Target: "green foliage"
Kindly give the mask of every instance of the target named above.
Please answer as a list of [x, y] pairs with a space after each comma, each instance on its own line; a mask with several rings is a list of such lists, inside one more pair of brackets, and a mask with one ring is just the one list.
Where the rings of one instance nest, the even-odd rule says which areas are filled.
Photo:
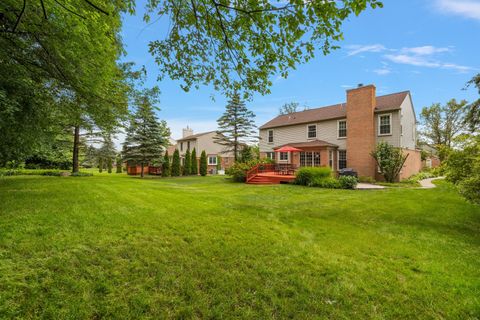
[[183, 175], [190, 175], [191, 173], [191, 154], [189, 149], [188, 148], [184, 156], [184, 164]]
[[338, 179], [339, 184], [341, 189], [355, 189], [358, 183], [358, 181], [356, 177], [350, 176], [340, 176]]
[[330, 177], [314, 177], [312, 181], [307, 185], [310, 187], [315, 187], [329, 189], [340, 189], [341, 187], [340, 181], [334, 178]]
[[296, 177], [294, 183], [299, 185], [310, 186], [316, 181], [332, 177], [332, 171], [330, 167], [301, 167], [296, 173]]
[[459, 187], [460, 192], [465, 198], [473, 203], [480, 205], [480, 175], [478, 172], [476, 175], [465, 179], [460, 182], [458, 187]]
[[374, 8], [383, 6], [379, 0], [332, 1], [290, 1], [286, 3], [279, 1], [254, 0], [246, 2], [238, 1], [197, 1], [147, 0], [146, 22], [162, 17], [169, 19], [172, 26], [169, 31], [167, 37], [150, 42], [149, 47], [159, 67], [160, 79], [167, 76], [174, 80], [181, 80], [183, 89], [187, 91], [191, 88], [211, 84], [215, 89], [229, 94], [241, 88], [245, 91], [245, 96], [250, 96], [254, 91], [264, 95], [270, 92], [269, 88], [272, 84], [271, 77], [278, 74], [286, 78], [291, 70], [313, 58], [318, 51], [325, 55], [338, 46], [333, 43], [344, 39], [341, 30], [342, 22], [352, 15], [358, 15], [369, 7]]
[[73, 172], [75, 173], [71, 173], [70, 176], [75, 177], [84, 177], [93, 176], [93, 174], [89, 172]]
[[252, 161], [254, 159], [253, 148], [247, 145], [244, 145], [241, 149], [240, 156], [238, 161], [240, 162], [244, 162], [244, 163]]
[[[122, 152], [124, 159], [130, 162], [146, 166], [160, 158], [168, 144], [168, 139], [170, 135], [170, 131], [165, 121], [159, 121], [154, 113], [155, 105], [158, 101], [159, 91], [157, 87], [152, 89], [146, 89], [139, 93], [135, 98], [135, 104], [137, 108], [136, 112], [130, 121], [130, 125], [128, 129]], [[141, 175], [143, 178], [143, 170]]]
[[[443, 106], [439, 103], [433, 104], [429, 107], [424, 107], [420, 115], [423, 129], [420, 133], [423, 139], [438, 149], [441, 148], [445, 148], [450, 149], [453, 145], [455, 139], [464, 129], [465, 113], [467, 101], [463, 100], [459, 102], [453, 99]], [[441, 160], [445, 159], [444, 152], [439, 152], [439, 156]]]
[[255, 159], [245, 163], [241, 162], [236, 162], [224, 172], [233, 178], [231, 179], [235, 182], [244, 182], [246, 181], [246, 177], [247, 171], [248, 171], [257, 165], [266, 164], [270, 164], [274, 162], [270, 159]]
[[380, 172], [383, 176], [387, 182], [395, 182], [406, 160], [408, 155], [404, 154], [402, 150], [393, 146], [386, 142], [381, 142], [377, 144], [375, 150], [370, 154], [375, 160], [379, 168]]
[[374, 184], [376, 182], [374, 178], [370, 176], [362, 176], [358, 177], [358, 182], [365, 183]]
[[194, 175], [198, 175], [198, 162], [196, 153], [196, 149], [194, 148], [191, 154], [191, 174]]
[[200, 157], [200, 165], [199, 172], [201, 176], [206, 176], [207, 174], [207, 167], [208, 169], [207, 162], [207, 158], [205, 150], [203, 150]]
[[177, 148], [174, 152], [172, 160], [171, 175], [173, 177], [180, 176], [181, 172], [181, 166], [179, 150]]
[[170, 176], [170, 161], [168, 151], [166, 151], [164, 155], [164, 158], [162, 164], [162, 177], [166, 177]]
[[[479, 98], [467, 106], [467, 112], [465, 118], [465, 124], [467, 124], [471, 133], [480, 131], [480, 98]], [[480, 94], [480, 73], [467, 83], [467, 87], [473, 85], [478, 89], [478, 93]]]
[[104, 160], [103, 158], [99, 158], [98, 163], [99, 174], [100, 173], [102, 173], [104, 168]]
[[123, 167], [122, 158], [120, 154], [118, 154], [115, 161], [116, 165], [116, 173], [122, 173], [123, 169]]
[[229, 100], [224, 113], [217, 121], [218, 127], [217, 134], [214, 138], [214, 141], [218, 144], [224, 147], [224, 152], [232, 152], [234, 155], [234, 160], [237, 161], [239, 157], [239, 153], [244, 147], [245, 149], [247, 143], [256, 137], [255, 122], [254, 120], [255, 116], [253, 112], [248, 110], [245, 104], [241, 99], [239, 93], [235, 92], [231, 100]]
[[297, 102], [291, 102], [289, 103], [285, 103], [279, 110], [279, 115], [285, 115], [297, 112], [298, 111], [299, 103]]
[[222, 169], [222, 160], [221, 156], [217, 156], [217, 162], [216, 166], [217, 172]]

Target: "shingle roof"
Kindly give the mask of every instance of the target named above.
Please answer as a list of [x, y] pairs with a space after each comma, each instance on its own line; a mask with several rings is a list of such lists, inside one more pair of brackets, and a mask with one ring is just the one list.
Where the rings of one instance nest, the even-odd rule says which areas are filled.
[[322, 140], [314, 140], [312, 141], [305, 142], [291, 143], [285, 144], [281, 146], [275, 147], [274, 150], [278, 149], [285, 146], [289, 146], [297, 148], [316, 147], [337, 147], [339, 146]]
[[177, 142], [179, 141], [183, 141], [195, 139], [198, 137], [215, 132], [217, 131], [208, 131], [210, 132], [205, 132], [192, 135], [182, 138], [177, 140]]
[[[339, 104], [302, 111], [284, 115], [280, 115], [261, 126], [260, 129], [264, 129], [312, 122], [319, 121], [342, 118], [346, 118], [346, 104], [344, 103]], [[402, 92], [376, 97], [376, 106], [375, 111], [378, 112], [396, 110], [400, 108], [403, 102], [409, 93], [409, 91]]]

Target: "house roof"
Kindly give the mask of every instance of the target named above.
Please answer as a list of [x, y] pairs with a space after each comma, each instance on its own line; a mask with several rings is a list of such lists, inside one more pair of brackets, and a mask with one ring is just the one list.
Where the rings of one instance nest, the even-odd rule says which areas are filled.
[[[307, 123], [318, 121], [328, 120], [342, 118], [346, 118], [346, 103], [343, 103], [334, 105], [316, 108], [284, 115], [280, 115], [261, 126], [260, 129], [264, 129], [278, 127]], [[376, 97], [376, 105], [375, 112], [380, 112], [400, 109], [401, 105], [410, 92], [408, 91], [407, 91]]]
[[190, 140], [195, 139], [201, 136], [215, 132], [217, 131], [208, 131], [210, 132], [206, 132], [195, 134], [185, 137], [182, 138], [177, 140], [177, 142], [182, 141]]
[[281, 146], [275, 147], [274, 150], [276, 150], [286, 146], [289, 146], [297, 148], [317, 147], [337, 147], [339, 146], [322, 140], [314, 140], [312, 141], [305, 142], [291, 143], [285, 144]]

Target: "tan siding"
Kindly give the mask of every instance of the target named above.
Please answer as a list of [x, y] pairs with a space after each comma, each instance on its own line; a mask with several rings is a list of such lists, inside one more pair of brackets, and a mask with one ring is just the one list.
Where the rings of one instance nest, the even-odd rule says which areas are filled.
[[[271, 129], [274, 131], [274, 141], [272, 144], [268, 143], [268, 129], [264, 129], [260, 130], [260, 140], [259, 144], [261, 152], [272, 152], [274, 148], [285, 144], [292, 143], [310, 141], [307, 138], [307, 124], [302, 124], [298, 125], [295, 125]], [[343, 149], [346, 147], [346, 139], [337, 139], [337, 120], [328, 120], [326, 121], [317, 122], [317, 140], [322, 140], [337, 145]]]
[[400, 143], [402, 148], [412, 149], [412, 150], [416, 148], [416, 122], [414, 110], [410, 97], [411, 96], [407, 96], [405, 100], [401, 106], [401, 114], [402, 112], [401, 120], [401, 124], [403, 128], [403, 134], [401, 135], [401, 139]]
[[[376, 143], [383, 142], [387, 142], [392, 145], [396, 147], [400, 147], [400, 138], [401, 134], [400, 121], [399, 112], [400, 111], [397, 110], [388, 112], [380, 113], [376, 113], [375, 116], [375, 125], [376, 139]], [[391, 114], [392, 116], [392, 133], [391, 135], [381, 136], [379, 134], [379, 126], [378, 128], [379, 115], [383, 115], [384, 114]]]

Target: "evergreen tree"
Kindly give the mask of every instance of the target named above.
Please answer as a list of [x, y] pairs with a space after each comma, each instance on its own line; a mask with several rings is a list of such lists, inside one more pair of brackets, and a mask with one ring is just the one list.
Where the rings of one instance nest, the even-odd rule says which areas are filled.
[[162, 175], [163, 177], [167, 177], [170, 176], [170, 163], [168, 151], [166, 151], [164, 157], [164, 159], [162, 165]]
[[183, 174], [186, 175], [186, 176], [191, 174], [191, 154], [189, 149], [187, 149], [187, 150], [184, 157], [184, 169]]
[[116, 158], [116, 173], [122, 173], [122, 158], [120, 154], [118, 154]]
[[202, 151], [200, 159], [200, 175], [202, 176], [206, 176], [207, 172], [207, 159], [206, 152], [204, 151]]
[[98, 161], [99, 165], [99, 173], [102, 173], [103, 171], [104, 162], [102, 157], [100, 157]]
[[160, 158], [164, 150], [168, 145], [168, 138], [170, 135], [170, 131], [167, 126], [165, 121], [159, 121], [154, 113], [155, 105], [158, 101], [159, 90], [156, 87], [152, 89], [146, 89], [139, 93], [135, 98], [135, 104], [137, 108], [136, 112], [130, 122], [125, 141], [123, 145], [123, 153], [125, 160], [141, 165], [141, 176], [144, 177], [144, 167], [155, 160]]
[[194, 175], [198, 175], [198, 163], [196, 153], [196, 149], [194, 148], [191, 154], [191, 174]]
[[180, 176], [181, 170], [180, 157], [178, 149], [176, 149], [173, 155], [171, 171], [171, 175], [172, 177], [176, 176]]
[[253, 151], [251, 147], [247, 145], [245, 145], [241, 150], [240, 158], [240, 162], [245, 163], [249, 162], [249, 161], [253, 160]]
[[238, 159], [240, 150], [242, 145], [256, 137], [255, 134], [256, 133], [254, 121], [255, 116], [253, 112], [248, 110], [245, 104], [241, 99], [239, 93], [235, 92], [232, 98], [228, 103], [226, 107], [226, 111], [224, 113], [217, 121], [219, 129], [215, 138], [214, 139], [215, 142], [225, 147], [224, 152], [233, 152], [235, 161]]
[[116, 155], [116, 152], [111, 133], [105, 133], [107, 134], [103, 134], [103, 143], [101, 147], [98, 151], [98, 155], [102, 160], [103, 165], [106, 165], [108, 172], [108, 173], [112, 173], [112, 170], [113, 160]]

